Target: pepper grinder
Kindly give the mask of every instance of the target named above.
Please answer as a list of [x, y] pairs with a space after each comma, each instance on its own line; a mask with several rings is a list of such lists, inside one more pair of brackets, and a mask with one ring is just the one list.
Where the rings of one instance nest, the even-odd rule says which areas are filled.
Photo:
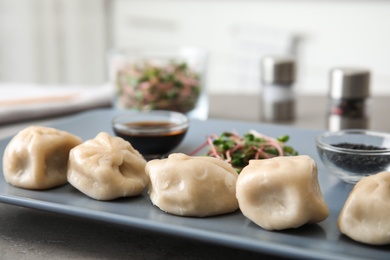
[[279, 123], [292, 121], [295, 117], [295, 98], [293, 86], [294, 86], [296, 71], [296, 64], [294, 58], [287, 56], [265, 56], [261, 61], [261, 80], [262, 84], [261, 99], [261, 120], [267, 122], [272, 122]]
[[367, 106], [367, 100], [370, 96], [369, 92], [370, 80], [370, 71], [365, 69], [351, 68], [333, 68], [330, 73], [330, 83], [328, 103], [328, 115], [327, 126], [330, 131], [337, 131], [343, 129], [367, 129], [369, 126], [369, 118]]

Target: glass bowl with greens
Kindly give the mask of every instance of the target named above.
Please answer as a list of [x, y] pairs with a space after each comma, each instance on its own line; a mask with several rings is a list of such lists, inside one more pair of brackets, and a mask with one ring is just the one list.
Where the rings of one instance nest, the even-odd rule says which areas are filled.
[[[192, 112], [201, 105], [200, 100], [205, 98], [205, 74], [207, 58], [207, 53], [203, 50], [195, 48], [185, 47], [187, 48], [144, 48], [134, 49], [122, 52], [117, 55], [114, 62], [114, 83], [117, 91], [116, 106], [122, 109], [133, 109], [142, 111], [159, 110], [166, 110], [179, 112], [187, 114]], [[207, 104], [203, 104], [202, 110], [207, 114]], [[208, 115], [203, 115], [201, 119], [206, 119]]]

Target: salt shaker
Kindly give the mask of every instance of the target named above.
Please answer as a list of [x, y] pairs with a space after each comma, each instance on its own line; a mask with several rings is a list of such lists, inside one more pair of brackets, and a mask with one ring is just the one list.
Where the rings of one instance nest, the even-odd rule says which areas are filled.
[[295, 116], [295, 101], [294, 86], [296, 74], [296, 64], [294, 58], [287, 56], [266, 56], [261, 61], [261, 80], [262, 84], [261, 99], [261, 120], [267, 122], [288, 122], [294, 120]]
[[331, 70], [330, 75], [330, 83], [328, 103], [328, 113], [327, 126], [330, 131], [335, 131], [343, 129], [367, 129], [369, 126], [368, 99], [370, 95], [370, 71], [366, 69], [352, 68], [336, 68]]

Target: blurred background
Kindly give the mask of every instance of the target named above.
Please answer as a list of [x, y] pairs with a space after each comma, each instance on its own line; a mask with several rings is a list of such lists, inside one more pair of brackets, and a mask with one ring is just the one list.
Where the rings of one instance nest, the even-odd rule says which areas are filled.
[[266, 54], [290, 53], [298, 58], [298, 73], [297, 88], [301, 94], [326, 94], [328, 89], [328, 73], [331, 68], [337, 66], [359, 66], [369, 68], [372, 73], [371, 91], [373, 95], [390, 94], [390, 1], [328, 1], [280, 0], [276, 1], [260, 0], [185, 0], [181, 1], [173, 0], [0, 0], [0, 83], [19, 82], [52, 85], [82, 85], [88, 87], [104, 84], [108, 79], [107, 55], [110, 50], [146, 44], [177, 45], [186, 45], [203, 47], [210, 50], [207, 92], [212, 93], [257, 93], [259, 89], [259, 59]]

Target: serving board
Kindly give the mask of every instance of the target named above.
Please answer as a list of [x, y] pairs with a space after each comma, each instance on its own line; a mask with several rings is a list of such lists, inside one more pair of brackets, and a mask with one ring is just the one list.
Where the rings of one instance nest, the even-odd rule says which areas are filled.
[[[190, 153], [205, 141], [207, 136], [233, 130], [243, 134], [252, 129], [269, 136], [276, 137], [287, 134], [291, 137], [288, 143], [302, 154], [309, 155], [317, 162], [318, 167], [320, 187], [330, 211], [330, 216], [323, 222], [316, 224], [306, 225], [299, 228], [280, 231], [265, 231], [243, 216], [239, 210], [233, 213], [213, 217], [199, 218], [174, 216], [166, 213], [151, 204], [146, 191], [141, 195], [131, 198], [123, 198], [107, 202], [92, 200], [68, 184], [61, 187], [45, 191], [36, 191], [17, 188], [6, 183], [2, 173], [0, 177], [0, 202], [101, 221], [189, 238], [262, 253], [285, 257], [316, 259], [390, 259], [390, 246], [371, 246], [356, 242], [341, 234], [338, 229], [336, 224], [339, 213], [353, 186], [343, 182], [326, 170], [319, 159], [315, 145], [315, 138], [322, 130], [310, 130], [284, 126], [236, 121], [210, 119], [206, 121], [191, 120], [189, 131], [181, 144], [174, 152]], [[71, 132], [85, 140], [93, 138], [102, 130], [114, 135], [111, 125], [111, 119], [116, 115], [124, 112], [108, 109], [100, 109], [81, 113], [66, 118], [52, 126], [59, 129]], [[3, 157], [4, 149], [12, 137], [0, 140], [0, 156]]]

